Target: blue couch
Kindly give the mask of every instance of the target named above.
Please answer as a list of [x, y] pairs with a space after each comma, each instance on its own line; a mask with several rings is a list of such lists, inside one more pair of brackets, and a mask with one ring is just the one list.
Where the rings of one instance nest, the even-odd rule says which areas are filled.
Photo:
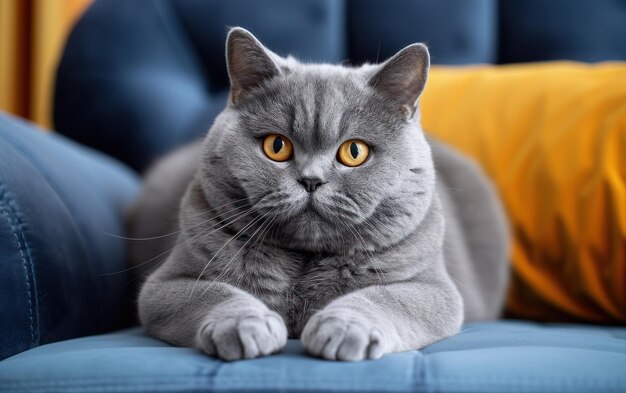
[[39, 132], [32, 124], [0, 113], [0, 383], [0, 392], [338, 391], [525, 392], [626, 392], [626, 327], [543, 324], [519, 321], [501, 321], [466, 325], [461, 334], [417, 351], [389, 355], [380, 360], [357, 363], [328, 362], [307, 356], [298, 341], [291, 341], [283, 353], [266, 358], [227, 363], [206, 356], [193, 349], [175, 348], [146, 336], [133, 322], [134, 287], [125, 268], [125, 243], [116, 236], [123, 234], [123, 211], [138, 193], [140, 173], [159, 155], [185, 142], [202, 136], [224, 104], [228, 85], [223, 57], [226, 26], [241, 25], [250, 29], [273, 49], [314, 61], [377, 61], [413, 41], [427, 41], [436, 64], [500, 63], [565, 59], [590, 61], [626, 59], [626, 3], [614, 0], [319, 0], [229, 0], [101, 0], [90, 7], [71, 33], [58, 72], [55, 95], [54, 116], [57, 134]]

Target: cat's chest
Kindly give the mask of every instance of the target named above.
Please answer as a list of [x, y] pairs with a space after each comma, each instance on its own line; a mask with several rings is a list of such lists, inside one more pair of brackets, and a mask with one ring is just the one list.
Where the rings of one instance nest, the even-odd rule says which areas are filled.
[[370, 268], [357, 257], [337, 257], [314, 254], [288, 252], [270, 248], [258, 247], [249, 250], [242, 256], [237, 271], [237, 280], [234, 284], [252, 294], [282, 315], [289, 329], [291, 336], [298, 336], [307, 320], [313, 312], [322, 308], [332, 300], [346, 293], [371, 284], [375, 275]]

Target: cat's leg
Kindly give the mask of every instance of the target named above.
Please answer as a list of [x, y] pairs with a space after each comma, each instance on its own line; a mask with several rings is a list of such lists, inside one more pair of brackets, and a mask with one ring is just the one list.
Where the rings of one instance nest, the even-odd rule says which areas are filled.
[[454, 286], [443, 279], [439, 282], [407, 282], [367, 287], [348, 294], [336, 299], [312, 316], [305, 326], [301, 336], [303, 344], [311, 354], [328, 359], [353, 361], [379, 358], [385, 353], [418, 349], [436, 341], [457, 333], [461, 326], [463, 318], [463, 307], [460, 295]]
[[248, 293], [226, 283], [201, 280], [196, 284], [196, 280], [187, 278], [163, 279], [156, 275], [148, 279], [142, 289], [139, 299], [139, 307], [140, 319], [150, 335], [179, 346], [196, 347], [210, 355], [214, 355], [226, 360], [234, 360], [268, 355], [278, 351], [287, 343], [287, 329], [280, 315], [268, 308], [265, 304]]

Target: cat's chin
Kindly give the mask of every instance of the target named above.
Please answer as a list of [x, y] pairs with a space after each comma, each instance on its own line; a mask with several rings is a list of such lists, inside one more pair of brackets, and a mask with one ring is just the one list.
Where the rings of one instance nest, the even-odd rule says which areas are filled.
[[336, 244], [340, 242], [342, 235], [339, 231], [340, 226], [328, 221], [326, 217], [316, 209], [309, 206], [291, 218], [282, 226], [281, 237], [286, 247], [291, 248], [310, 251], [331, 251], [335, 249]]

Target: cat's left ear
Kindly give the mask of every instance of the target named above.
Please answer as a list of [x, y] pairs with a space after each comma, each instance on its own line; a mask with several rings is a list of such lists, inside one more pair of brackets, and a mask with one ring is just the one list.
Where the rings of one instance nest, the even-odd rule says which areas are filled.
[[420, 43], [416, 43], [408, 46], [401, 50], [396, 54], [381, 65], [378, 70], [369, 80], [369, 85], [388, 100], [398, 105], [398, 110], [405, 115], [407, 120], [412, 119], [417, 110], [419, 98], [424, 89], [427, 79], [430, 62], [429, 52], [426, 46]]

